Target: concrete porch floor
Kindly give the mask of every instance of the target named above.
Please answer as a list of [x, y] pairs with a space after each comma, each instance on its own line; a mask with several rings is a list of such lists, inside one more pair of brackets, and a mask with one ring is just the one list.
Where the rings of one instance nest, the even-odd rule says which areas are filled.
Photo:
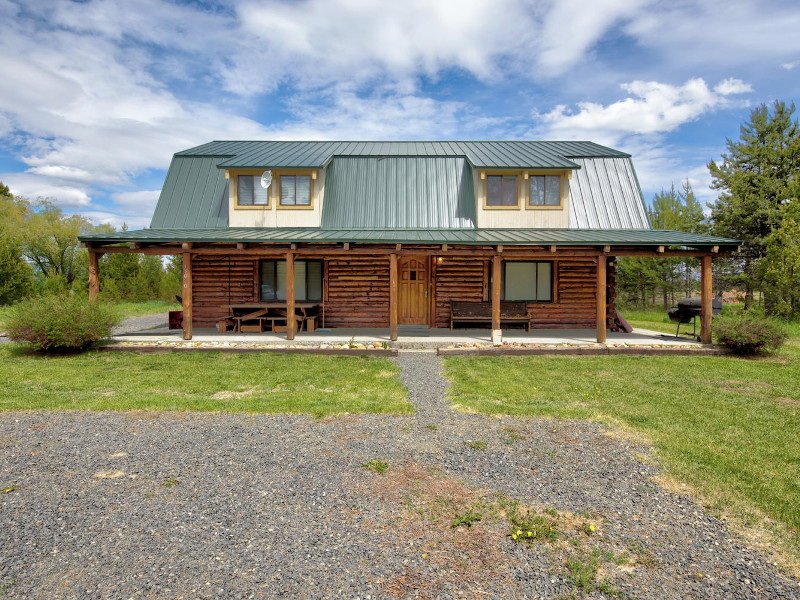
[[[309, 333], [305, 332], [297, 333], [294, 341], [286, 340], [286, 333], [230, 333], [220, 334], [216, 329], [194, 328], [192, 340], [184, 343], [210, 343], [253, 344], [276, 347], [333, 345], [351, 342], [367, 345], [377, 342], [393, 348], [442, 348], [460, 344], [481, 345], [491, 345], [491, 332], [487, 329], [426, 329], [419, 327], [409, 328], [405, 333], [401, 326], [397, 342], [390, 342], [388, 328], [336, 328]], [[608, 332], [606, 344], [596, 344], [595, 329], [540, 329], [527, 332], [521, 329], [503, 329], [503, 341], [509, 344], [522, 344], [584, 346], [680, 346], [699, 347], [699, 343], [688, 337], [677, 338], [647, 330], [635, 330], [631, 333]], [[184, 342], [182, 330], [170, 330], [165, 327], [112, 336], [115, 341], [144, 343], [175, 342]]]

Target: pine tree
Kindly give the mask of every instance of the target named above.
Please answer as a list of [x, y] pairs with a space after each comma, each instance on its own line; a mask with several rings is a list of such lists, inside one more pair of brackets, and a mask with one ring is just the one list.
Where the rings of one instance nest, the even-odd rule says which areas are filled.
[[[742, 250], [733, 257], [742, 272], [741, 282], [745, 289], [745, 305], [749, 307], [752, 303], [755, 289], [761, 287], [760, 275], [766, 271], [757, 265], [765, 255], [770, 235], [781, 226], [783, 215], [782, 206], [796, 194], [796, 180], [800, 174], [800, 129], [797, 120], [791, 118], [796, 107], [777, 100], [771, 110], [764, 104], [752, 111], [749, 121], [741, 126], [739, 141], [727, 140], [727, 151], [719, 165], [713, 160], [707, 164], [713, 179], [712, 187], [720, 191], [719, 197], [712, 206], [714, 233], [742, 240]], [[765, 307], [769, 310], [772, 301], [766, 289]]]

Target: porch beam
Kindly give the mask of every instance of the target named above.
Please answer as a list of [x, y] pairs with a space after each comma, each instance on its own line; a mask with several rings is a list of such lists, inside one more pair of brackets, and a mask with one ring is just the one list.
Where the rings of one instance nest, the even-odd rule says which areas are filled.
[[[192, 250], [195, 255], [222, 256], [242, 256], [270, 258], [282, 258], [289, 248], [268, 246], [254, 247], [249, 243], [245, 249], [239, 249], [235, 244], [228, 247], [210, 246], [194, 246]], [[602, 253], [595, 248], [563, 250], [554, 251], [552, 247], [546, 247], [542, 250], [524, 250], [519, 247], [511, 248], [505, 247], [502, 254], [507, 258], [530, 258], [552, 259], [562, 257], [595, 257]], [[296, 257], [362, 255], [385, 256], [398, 251], [392, 248], [353, 247], [352, 243], [348, 249], [340, 247], [303, 247], [295, 251]], [[690, 250], [666, 249], [661, 253], [654, 249], [614, 249], [614, 256], [661, 257], [690, 257], [699, 258], [714, 252], [715, 247]], [[172, 246], [151, 245], [136, 249], [125, 246], [96, 246], [95, 249], [105, 254], [126, 253], [136, 253], [146, 255], [177, 255], [185, 251], [182, 245]], [[447, 256], [474, 256], [488, 259], [496, 255], [496, 250], [487, 248], [454, 248], [448, 244]], [[414, 254], [427, 256], [441, 254], [441, 247], [413, 250]], [[731, 251], [721, 251], [716, 247], [718, 257], [728, 255]]]
[[193, 292], [192, 277], [192, 252], [184, 252], [182, 259], [182, 301], [183, 315], [182, 319], [184, 340], [192, 340], [192, 296]]
[[89, 299], [93, 301], [97, 299], [99, 294], [99, 260], [102, 255], [102, 253], [90, 248], [88, 253], [89, 259], [88, 271], [89, 295]]
[[286, 275], [287, 327], [287, 340], [293, 340], [295, 336], [296, 323], [295, 314], [295, 269], [294, 258], [295, 256], [293, 252], [288, 252], [286, 255]]
[[710, 344], [712, 340], [711, 331], [711, 324], [713, 315], [712, 306], [712, 258], [710, 255], [702, 256], [701, 263], [701, 341], [704, 344]]
[[602, 256], [597, 257], [596, 282], [596, 335], [598, 343], [605, 343], [607, 338], [606, 327], [606, 314], [607, 310], [606, 305], [606, 258]]
[[492, 257], [492, 288], [491, 292], [492, 304], [492, 343], [498, 345], [502, 343], [501, 316], [501, 278], [502, 260], [501, 255], [497, 254]]
[[396, 341], [398, 337], [398, 256], [395, 252], [390, 255], [390, 286], [389, 309], [390, 335], [390, 341]]

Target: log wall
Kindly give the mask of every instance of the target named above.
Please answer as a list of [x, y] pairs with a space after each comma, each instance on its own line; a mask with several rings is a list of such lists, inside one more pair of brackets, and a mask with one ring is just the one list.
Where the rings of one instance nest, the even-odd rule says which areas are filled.
[[193, 324], [199, 327], [215, 327], [218, 319], [229, 314], [225, 306], [232, 303], [244, 303], [256, 301], [257, 261], [250, 258], [236, 258], [218, 257], [205, 257], [194, 254], [192, 263], [193, 293]]
[[[325, 294], [325, 327], [389, 327], [389, 261], [387, 256], [354, 255], [324, 260]], [[258, 301], [258, 259], [245, 257], [207, 257], [195, 255], [193, 261], [193, 323], [199, 327], [214, 327], [218, 319], [226, 315], [228, 304]], [[576, 257], [555, 260], [554, 303], [529, 303], [528, 307], [534, 328], [595, 328], [595, 286], [596, 266], [593, 259]], [[449, 327], [450, 301], [488, 301], [489, 269], [488, 261], [482, 258], [444, 256], [440, 263], [435, 256], [431, 261], [431, 320], [435, 327]], [[609, 327], [613, 324], [616, 274], [615, 263], [611, 259], [607, 269], [608, 291], [607, 295]]]
[[327, 293], [324, 308], [325, 317], [324, 322], [326, 327], [389, 327], [389, 256], [372, 257], [355, 255], [351, 257], [325, 260], [326, 288]]
[[450, 301], [481, 301], [488, 300], [487, 292], [488, 288], [488, 261], [466, 257], [443, 257], [440, 264], [435, 258], [433, 262], [433, 280], [432, 285], [434, 297], [434, 323], [436, 327], [450, 327]]

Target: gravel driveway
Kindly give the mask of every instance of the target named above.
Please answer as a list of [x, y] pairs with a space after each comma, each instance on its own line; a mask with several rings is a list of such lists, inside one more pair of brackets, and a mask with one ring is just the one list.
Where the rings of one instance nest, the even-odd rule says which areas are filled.
[[[0, 422], [0, 488], [18, 486], [0, 497], [0, 596], [52, 598], [487, 597], [573, 597], [575, 560], [597, 561], [596, 583], [583, 587], [584, 597], [675, 598], [800, 598], [799, 582], [783, 577], [768, 561], [729, 536], [723, 524], [686, 498], [664, 491], [652, 482], [659, 471], [634, 457], [648, 450], [608, 435], [604, 428], [589, 422], [497, 419], [453, 412], [444, 404], [439, 358], [429, 352], [407, 352], [397, 357], [417, 411], [413, 417], [355, 416], [317, 420], [302, 416], [169, 413], [4, 413]], [[559, 541], [517, 546], [502, 515], [515, 501], [541, 511], [549, 506], [561, 533]], [[469, 508], [480, 511], [484, 519], [454, 528], [451, 520]], [[360, 466], [375, 458], [389, 463], [383, 476]]]

